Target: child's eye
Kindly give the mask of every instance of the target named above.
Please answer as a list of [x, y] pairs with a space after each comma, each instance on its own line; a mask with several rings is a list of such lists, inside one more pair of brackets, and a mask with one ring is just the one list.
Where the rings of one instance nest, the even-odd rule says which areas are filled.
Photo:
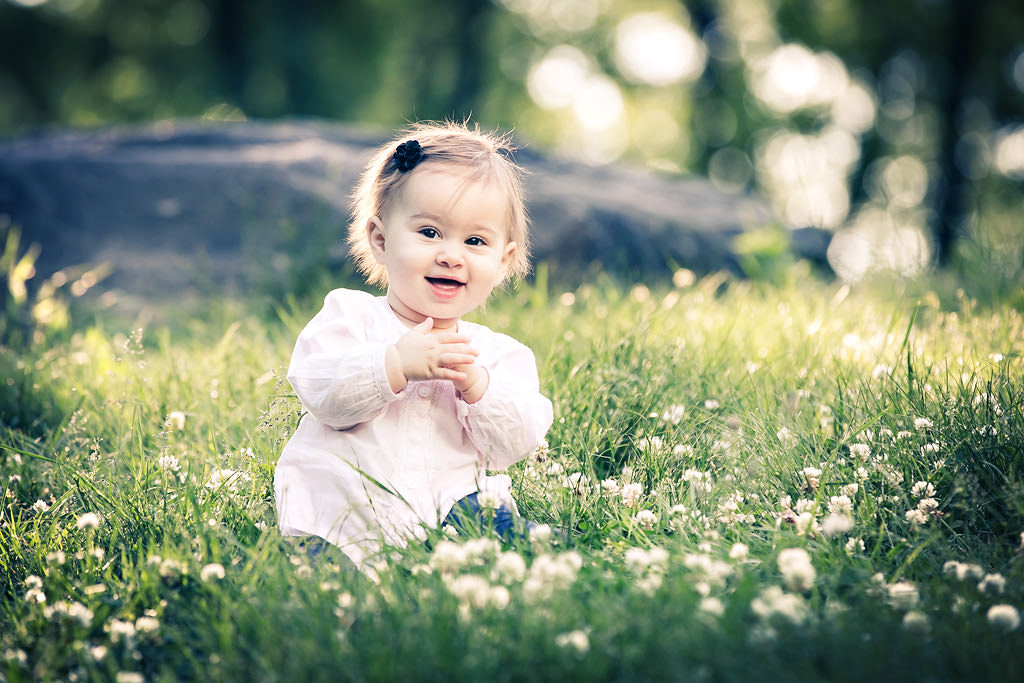
[[466, 239], [466, 244], [472, 246], [485, 246], [486, 242], [482, 238], [475, 236]]
[[433, 239], [439, 236], [439, 234], [437, 230], [431, 227], [424, 227], [419, 230], [420, 234], [429, 239]]

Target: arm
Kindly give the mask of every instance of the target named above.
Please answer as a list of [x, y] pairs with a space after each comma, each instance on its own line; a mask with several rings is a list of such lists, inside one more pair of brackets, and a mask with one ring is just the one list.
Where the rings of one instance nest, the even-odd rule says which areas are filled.
[[[477, 383], [460, 390], [464, 399], [458, 404], [458, 417], [470, 439], [480, 454], [482, 463], [489, 469], [503, 469], [524, 458], [543, 442], [546, 433], [552, 422], [552, 407], [550, 401], [540, 393], [535, 358], [528, 348], [516, 342], [501, 350], [497, 358], [483, 365], [478, 363], [484, 387], [477, 396], [466, 396], [478, 391]], [[473, 380], [470, 373], [467, 382]], [[473, 402], [466, 398], [477, 398]]]
[[366, 309], [367, 301], [356, 293], [340, 291], [329, 294], [321, 311], [308, 323], [299, 336], [292, 355], [287, 377], [306, 410], [324, 424], [336, 429], [346, 429], [369, 420], [380, 414], [397, 398], [388, 381], [385, 364], [387, 344], [369, 339], [366, 329], [373, 323]]

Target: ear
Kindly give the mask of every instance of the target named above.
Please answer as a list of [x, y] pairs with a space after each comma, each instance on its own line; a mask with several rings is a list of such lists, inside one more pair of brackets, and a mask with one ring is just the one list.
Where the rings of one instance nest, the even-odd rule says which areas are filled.
[[385, 236], [382, 222], [379, 217], [375, 216], [369, 219], [366, 226], [367, 238], [372, 254], [377, 262], [383, 264], [383, 260], [385, 251]]
[[513, 241], [509, 241], [505, 246], [502, 254], [500, 270], [501, 278], [503, 281], [508, 275], [508, 271], [512, 263], [513, 258], [518, 248], [517, 244]]

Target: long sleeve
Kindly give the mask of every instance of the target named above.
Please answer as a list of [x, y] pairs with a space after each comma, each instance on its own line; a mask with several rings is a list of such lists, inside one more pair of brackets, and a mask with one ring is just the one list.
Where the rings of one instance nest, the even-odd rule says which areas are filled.
[[521, 460], [541, 444], [552, 421], [552, 407], [550, 401], [540, 393], [538, 375], [533, 353], [526, 347], [505, 337], [510, 342], [496, 358], [485, 363], [491, 380], [482, 398], [474, 404], [458, 403], [458, 417], [469, 438], [479, 453], [483, 464], [489, 469], [501, 470]]
[[367, 339], [367, 329], [373, 326], [373, 320], [367, 309], [371, 299], [364, 293], [337, 289], [326, 297], [323, 308], [300, 333], [292, 355], [287, 377], [306, 410], [322, 423], [335, 429], [343, 430], [372, 419], [382, 413], [397, 396], [391, 389], [386, 376], [384, 361], [387, 344]]

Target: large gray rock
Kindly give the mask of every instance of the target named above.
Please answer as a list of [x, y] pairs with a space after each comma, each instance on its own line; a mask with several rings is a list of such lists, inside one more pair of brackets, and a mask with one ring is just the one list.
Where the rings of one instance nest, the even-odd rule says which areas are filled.
[[[118, 127], [87, 131], [51, 130], [0, 142], [0, 219], [21, 227], [24, 241], [38, 243], [42, 249], [37, 266], [41, 277], [72, 264], [110, 262], [112, 286], [140, 296], [176, 296], [198, 280], [212, 288], [253, 286], [288, 272], [343, 262], [348, 195], [372, 148], [385, 136], [380, 131], [318, 121], [219, 123], [176, 121], [140, 127]], [[736, 266], [730, 242], [736, 234], [771, 222], [769, 207], [756, 197], [724, 194], [700, 177], [671, 178], [620, 165], [597, 167], [541, 155], [527, 148], [518, 155], [529, 171], [527, 190], [534, 231], [536, 260], [548, 262], [551, 276], [571, 283], [600, 268], [628, 278], [659, 276], [681, 265], [701, 273]], [[798, 254], [823, 263], [828, 239], [810, 232], [795, 243]]]

